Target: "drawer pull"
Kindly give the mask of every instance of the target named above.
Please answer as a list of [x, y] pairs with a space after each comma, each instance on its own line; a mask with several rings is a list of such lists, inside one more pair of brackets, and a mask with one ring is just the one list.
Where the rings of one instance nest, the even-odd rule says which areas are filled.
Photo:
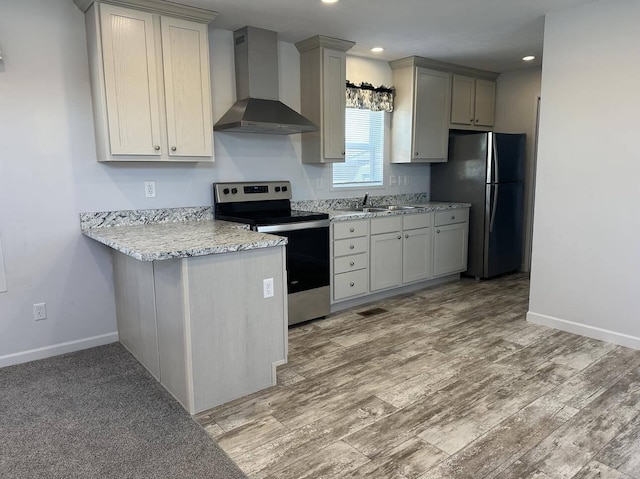
[[350, 264], [350, 266], [354, 266], [355, 264], [355, 262], [351, 261]]
[[437, 230], [438, 235], [440, 232], [440, 230]]
[[355, 245], [351, 244], [349, 247], [350, 249], [354, 249], [355, 247]]
[[160, 146], [159, 145], [155, 145], [154, 148], [155, 151], [159, 151], [160, 150]]
[[397, 239], [400, 240], [401, 239], [401, 235], [397, 236]]
[[350, 282], [350, 287], [354, 287], [355, 285], [355, 283], [354, 282]]
[[350, 228], [350, 232], [352, 233], [356, 230], [353, 228], [354, 227]]
[[415, 152], [415, 155], [416, 157], [420, 155], [419, 154], [418, 152]]
[[455, 220], [455, 215], [453, 215], [452, 217], [451, 215], [451, 220]]
[[408, 233], [407, 235], [406, 233], [405, 238], [407, 238], [408, 240], [409, 236]]

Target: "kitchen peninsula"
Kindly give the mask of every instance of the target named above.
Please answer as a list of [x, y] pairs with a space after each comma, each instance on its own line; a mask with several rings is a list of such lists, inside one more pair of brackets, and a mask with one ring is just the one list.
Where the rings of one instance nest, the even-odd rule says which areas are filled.
[[[192, 415], [196, 413], [275, 384], [277, 365], [287, 362], [287, 322], [285, 252], [286, 238], [249, 231], [243, 225], [213, 220], [211, 207], [156, 210], [140, 210], [81, 214], [82, 234], [113, 248], [114, 283], [119, 340]], [[274, 297], [263, 298], [263, 278], [274, 278]]]

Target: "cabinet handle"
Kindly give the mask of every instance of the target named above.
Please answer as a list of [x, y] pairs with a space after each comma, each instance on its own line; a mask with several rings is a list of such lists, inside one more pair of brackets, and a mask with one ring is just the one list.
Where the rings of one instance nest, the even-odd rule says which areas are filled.
[[414, 156], [417, 156], [415, 157], [419, 156], [419, 153], [417, 152], [416, 151]]
[[440, 232], [440, 230], [437, 230], [438, 235]]
[[346, 152], [344, 151], [342, 151], [341, 154], [343, 156], [345, 156]]
[[455, 215], [451, 217], [451, 220], [455, 220]]
[[172, 146], [171, 148], [172, 149], [170, 150], [175, 152], [177, 149], [177, 147], [176, 146]]
[[397, 238], [399, 240], [402, 238], [400, 234]]
[[355, 247], [352, 243], [349, 247], [350, 249], [354, 249]]
[[474, 119], [472, 118], [470, 118], [469, 122], [472, 123], [474, 122]]
[[350, 266], [354, 266], [355, 264], [355, 262], [351, 261], [350, 264]]
[[354, 228], [350, 228], [350, 232], [354, 233], [353, 232], [356, 230]]
[[408, 240], [409, 236], [408, 233], [407, 235], [406, 233], [405, 238], [407, 238]]
[[355, 283], [354, 282], [350, 282], [350, 287], [354, 287], [355, 285]]
[[160, 146], [158, 145], [154, 145], [154, 149], [155, 151], [159, 151], [160, 150]]
[[476, 119], [476, 123], [479, 123], [480, 119], [478, 119], [480, 118]]

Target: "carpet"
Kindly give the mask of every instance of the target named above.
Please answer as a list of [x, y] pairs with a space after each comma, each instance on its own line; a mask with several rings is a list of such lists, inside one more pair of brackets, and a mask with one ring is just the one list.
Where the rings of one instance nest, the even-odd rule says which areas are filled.
[[24, 478], [194, 478], [234, 479], [246, 477], [195, 421], [119, 343], [109, 345], [47, 359], [0, 369], [0, 478]]

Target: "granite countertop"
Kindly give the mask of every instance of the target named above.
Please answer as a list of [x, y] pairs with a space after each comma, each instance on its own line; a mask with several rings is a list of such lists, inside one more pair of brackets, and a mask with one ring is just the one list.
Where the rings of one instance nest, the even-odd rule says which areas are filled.
[[233, 252], [286, 245], [288, 240], [283, 237], [250, 231], [246, 225], [212, 219], [211, 208], [182, 208], [166, 210], [139, 210], [81, 214], [81, 232], [88, 237], [141, 261], [161, 260]]
[[406, 206], [414, 206], [415, 208], [404, 210], [396, 210], [368, 212], [346, 211], [329, 208], [315, 208], [315, 211], [325, 212], [329, 214], [331, 221], [339, 221], [370, 218], [381, 217], [394, 215], [422, 213], [455, 209], [466, 208], [470, 208], [472, 204], [466, 203], [436, 202], [426, 202], [422, 203], [411, 204]]

